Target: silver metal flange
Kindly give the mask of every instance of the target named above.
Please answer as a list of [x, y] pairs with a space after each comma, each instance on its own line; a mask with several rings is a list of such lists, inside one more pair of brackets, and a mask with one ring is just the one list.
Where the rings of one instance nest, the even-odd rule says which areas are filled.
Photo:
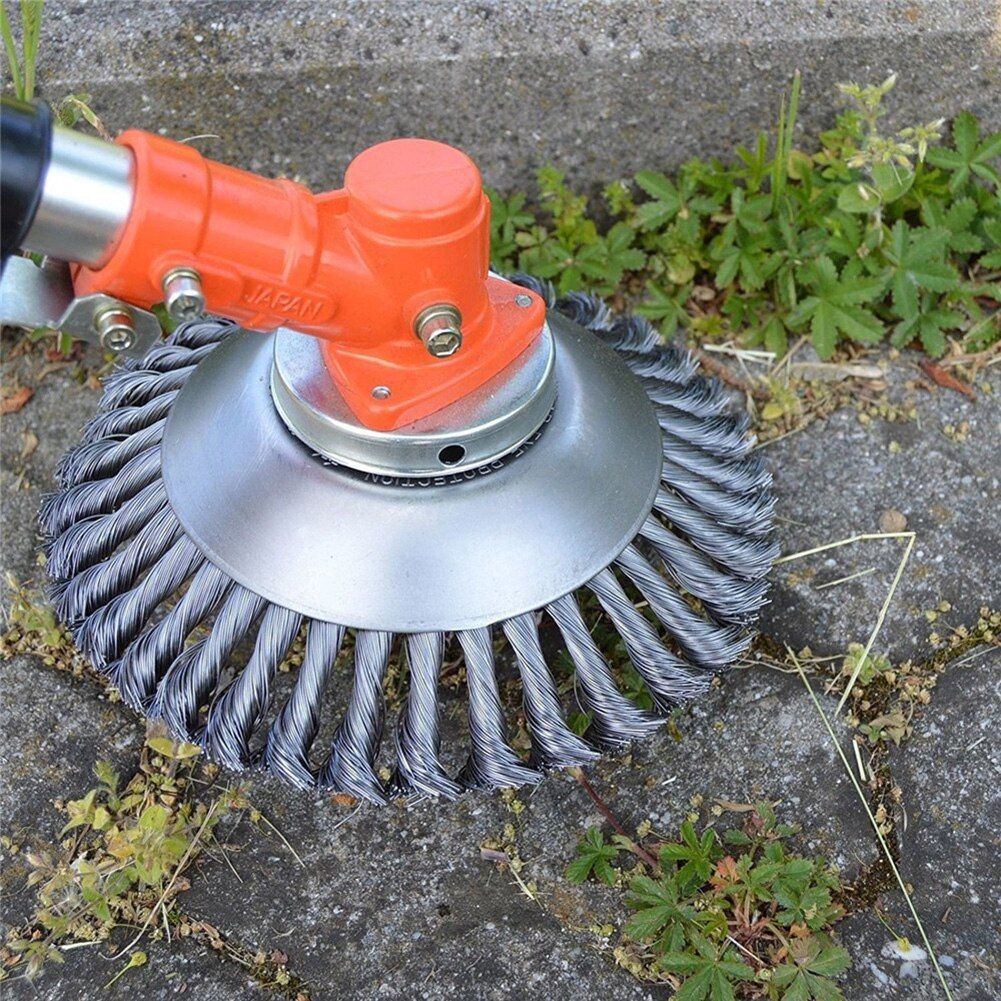
[[161, 338], [160, 324], [155, 314], [102, 293], [94, 293], [77, 298], [74, 292], [68, 264], [49, 258], [40, 267], [26, 257], [14, 256], [8, 260], [0, 282], [0, 323], [29, 328], [48, 327], [119, 353], [124, 357], [138, 359]]
[[400, 477], [417, 477], [460, 472], [486, 465], [517, 448], [537, 431], [552, 409], [556, 396], [555, 357], [553, 336], [546, 325], [533, 345], [495, 377], [461, 400], [420, 421], [394, 431], [376, 431], [362, 425], [348, 407], [324, 365], [318, 339], [283, 328], [275, 334], [271, 389], [275, 406], [290, 432], [319, 454], [341, 464], [367, 472]]
[[216, 566], [265, 599], [315, 618], [359, 628], [403, 632], [446, 631], [483, 626], [540, 607], [573, 590], [611, 563], [634, 537], [650, 510], [661, 478], [661, 430], [643, 387], [611, 349], [571, 322], [554, 315], [548, 319], [555, 346], [556, 401], [542, 431], [505, 460], [480, 469], [406, 481], [361, 473], [325, 462], [290, 434], [272, 402], [271, 377], [275, 335], [233, 334], [197, 366], [172, 407], [162, 442], [162, 473], [169, 501], [187, 534]]

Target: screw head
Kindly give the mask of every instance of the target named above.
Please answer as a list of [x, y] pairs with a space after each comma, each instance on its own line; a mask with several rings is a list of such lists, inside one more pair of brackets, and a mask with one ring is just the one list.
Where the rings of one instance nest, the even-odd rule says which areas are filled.
[[121, 352], [129, 349], [136, 343], [136, 332], [133, 318], [126, 308], [121, 306], [109, 306], [98, 313], [94, 318], [94, 326], [99, 336], [102, 347], [115, 352]]
[[181, 267], [172, 269], [164, 277], [162, 283], [165, 299], [165, 306], [170, 316], [178, 323], [197, 319], [204, 315], [206, 303], [199, 274], [192, 268]]
[[523, 308], [527, 308], [532, 305], [532, 298], [529, 294], [521, 293], [516, 295], [514, 301], [516, 306]]
[[439, 358], [449, 357], [457, 352], [461, 346], [462, 340], [460, 331], [454, 330], [442, 330], [431, 335], [427, 342], [427, 349], [432, 356]]
[[371, 396], [376, 399], [381, 400], [388, 399], [391, 395], [391, 391], [387, 386], [375, 386], [371, 391]]
[[417, 317], [414, 322], [415, 333], [433, 357], [444, 358], [454, 355], [462, 345], [461, 314], [455, 306], [447, 303], [442, 303], [425, 308]]

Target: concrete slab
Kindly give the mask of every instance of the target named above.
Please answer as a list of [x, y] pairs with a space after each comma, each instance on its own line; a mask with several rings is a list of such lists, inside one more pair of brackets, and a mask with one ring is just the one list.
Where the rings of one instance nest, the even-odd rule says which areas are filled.
[[[95, 683], [42, 666], [34, 657], [18, 656], [3, 663], [0, 702], [0, 808], [3, 832], [25, 848], [56, 842], [65, 818], [53, 806], [53, 799], [78, 797], [94, 784], [93, 764], [106, 759], [123, 774], [131, 774], [141, 748], [143, 725], [119, 704], [109, 703]], [[21, 411], [4, 416], [0, 445], [0, 488], [3, 512], [0, 539], [0, 564], [3, 574], [12, 573], [25, 585], [41, 586], [43, 573], [38, 563], [37, 510], [42, 494], [52, 489], [53, 468], [97, 403], [97, 393], [74, 380], [72, 367], [59, 368], [38, 381], [41, 351], [21, 360], [6, 358], [5, 380], [15, 377], [35, 387], [35, 395]], [[17, 925], [30, 915], [31, 894], [24, 889], [25, 872], [20, 858], [4, 853], [2, 884], [3, 923]], [[37, 448], [23, 457], [26, 432], [37, 437]], [[93, 353], [87, 360], [96, 365], [101, 360]], [[5, 355], [11, 346], [5, 339]]]
[[[775, 479], [777, 529], [786, 555], [862, 534], [880, 532], [880, 517], [888, 508], [901, 512], [918, 538], [875, 647], [897, 661], [931, 654], [928, 638], [934, 630], [947, 638], [950, 627], [975, 623], [980, 606], [1001, 607], [1001, 576], [995, 568], [1001, 547], [1001, 524], [997, 516], [1001, 479], [996, 452], [997, 427], [1001, 424], [1001, 378], [992, 376], [993, 393], [980, 393], [976, 403], [952, 391], [921, 392], [915, 399], [917, 419], [895, 423], [877, 417], [863, 425], [854, 409], [845, 409], [764, 449]], [[900, 540], [866, 541], [779, 566], [773, 575], [775, 590], [762, 618], [762, 632], [781, 636], [796, 649], [808, 643], [817, 655], [844, 652], [849, 643], [867, 641], [904, 551]], [[889, 369], [892, 396], [903, 397], [903, 383], [918, 371], [903, 361]], [[952, 606], [929, 624], [925, 612], [935, 611], [943, 600]], [[822, 585], [858, 572], [867, 575], [827, 589]], [[969, 430], [955, 434], [965, 422]]]
[[21, 980], [4, 981], [3, 996], [9, 1001], [116, 1001], [139, 998], [143, 1001], [167, 1001], [179, 997], [201, 997], [215, 1001], [263, 1001], [273, 996], [250, 977], [237, 964], [225, 962], [205, 948], [186, 940], [167, 947], [156, 944], [144, 947], [148, 957], [147, 963], [131, 969], [108, 987], [109, 982], [128, 961], [128, 956], [111, 962], [101, 946], [75, 949], [64, 954], [64, 964], [46, 970], [32, 982]]
[[998, 940], [990, 933], [1001, 925], [1001, 903], [989, 862], [1001, 849], [1001, 755], [996, 739], [997, 711], [1001, 703], [1001, 650], [995, 647], [975, 650], [947, 669], [936, 686], [932, 703], [923, 712], [908, 746], [891, 756], [891, 767], [908, 800], [907, 824], [900, 832], [903, 876], [915, 887], [915, 902], [939, 928], [939, 936], [954, 943], [944, 949], [953, 954], [959, 947], [973, 954], [987, 946], [982, 959], [993, 953], [995, 967], [999, 966]]
[[[902, 897], [898, 894], [886, 917], [895, 933], [902, 934], [908, 929], [908, 946], [903, 949], [872, 910], [854, 915], [839, 925], [839, 937], [851, 954], [852, 965], [841, 985], [847, 1001], [922, 1001], [946, 996], [917, 935], [917, 930], [904, 914], [905, 906]], [[944, 957], [943, 971], [954, 1001], [993, 1001], [997, 996], [996, 969], [976, 967], [947, 953], [940, 927], [932, 919], [930, 927], [927, 918], [923, 918], [941, 961]]]
[[[981, 1001], [1001, 995], [1001, 952], [997, 946], [1001, 915], [995, 862], [1001, 842], [997, 832], [1001, 821], [1001, 759], [994, 736], [1001, 699], [1001, 651], [981, 648], [949, 668], [936, 686], [934, 699], [915, 728], [914, 737], [903, 751], [894, 753], [891, 764], [907, 805], [907, 823], [899, 827], [902, 876], [911, 885], [914, 904], [940, 959], [944, 956], [945, 969], [955, 997]], [[881, 985], [877, 997], [928, 998], [937, 985], [929, 959], [906, 964], [888, 942], [887, 930], [870, 927], [861, 942], [863, 959], [851, 976], [861, 989], [867, 984], [866, 967], [878, 983], [877, 969], [897, 982], [897, 993], [886, 993], [891, 985]], [[905, 912], [900, 893], [887, 899], [893, 929], [920, 948], [918, 930]]]
[[[0, 445], [0, 493], [3, 499], [3, 529], [0, 533], [0, 563], [5, 573], [14, 573], [23, 584], [42, 584], [44, 575], [38, 561], [39, 543], [37, 512], [43, 495], [54, 490], [53, 474], [57, 463], [67, 449], [78, 441], [81, 427], [94, 413], [100, 397], [99, 391], [77, 380], [75, 365], [50, 366], [45, 360], [40, 345], [27, 355], [9, 356], [15, 342], [4, 335], [4, 383], [30, 386], [35, 394], [21, 410], [4, 416]], [[99, 369], [102, 363], [100, 353], [89, 347], [81, 363], [89, 369]], [[34, 448], [26, 449], [27, 435], [37, 439]]]
[[[301, 868], [275, 835], [245, 824], [231, 836], [243, 846], [230, 856], [237, 874], [220, 869], [185, 894], [186, 910], [236, 934], [281, 943], [294, 969], [314, 986], [318, 996], [454, 998], [464, 985], [478, 998], [575, 999], [583, 981], [591, 992], [620, 999], [647, 996], [629, 975], [595, 954], [589, 925], [623, 917], [621, 896], [597, 886], [571, 891], [561, 879], [583, 829], [604, 820], [582, 788], [569, 776], [553, 775], [537, 789], [519, 792], [525, 811], [516, 816], [499, 797], [472, 794], [453, 804], [426, 804], [348, 811], [255, 777], [250, 798], [287, 836], [304, 863]], [[601, 763], [591, 780], [627, 828], [649, 818], [657, 831], [673, 834], [697, 797], [744, 802], [765, 798], [780, 801], [779, 814], [804, 824], [802, 843], [838, 862], [849, 874], [875, 857], [865, 818], [802, 684], [786, 675], [759, 669], [733, 674], [713, 696], [676, 720], [680, 741], [665, 731], [627, 756]], [[512, 877], [479, 856], [484, 839], [502, 839], [507, 824], [514, 824], [524, 880], [539, 883], [540, 904], [523, 897]]]
[[[66, 817], [52, 805], [57, 798], [70, 799], [80, 797], [95, 784], [93, 766], [97, 760], [106, 760], [123, 775], [131, 775], [137, 763], [144, 729], [131, 713], [126, 713], [121, 705], [108, 703], [92, 682], [40, 666], [35, 658], [20, 656], [3, 664], [0, 714], [0, 814], [3, 832], [24, 850], [58, 843]], [[0, 920], [7, 926], [18, 926], [31, 916], [32, 892], [25, 889], [26, 871], [21, 853], [12, 856], [4, 849], [0, 890]]]
[[[1001, 903], [997, 891], [996, 861], [1001, 844], [1001, 758], [994, 738], [1001, 695], [1001, 650], [981, 648], [949, 667], [939, 681], [931, 705], [924, 710], [909, 744], [890, 756], [894, 777], [903, 790], [907, 822], [898, 825], [901, 874], [912, 888], [912, 899], [957, 1000], [982, 1001], [1001, 995], [1001, 952], [997, 933], [1001, 923]], [[909, 963], [893, 945], [893, 936], [870, 914], [848, 923], [842, 936], [851, 943], [855, 962], [848, 981], [859, 997], [915, 999], [930, 997], [941, 991], [929, 959], [920, 955]], [[923, 952], [921, 939], [899, 891], [884, 897], [891, 928]]]

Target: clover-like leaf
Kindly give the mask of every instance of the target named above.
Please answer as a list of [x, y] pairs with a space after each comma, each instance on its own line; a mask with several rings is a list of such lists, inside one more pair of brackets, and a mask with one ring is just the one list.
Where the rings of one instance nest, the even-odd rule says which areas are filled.
[[702, 837], [698, 836], [691, 821], [685, 820], [680, 827], [680, 843], [671, 843], [663, 846], [660, 853], [661, 863], [668, 869], [671, 863], [681, 863], [677, 875], [679, 885], [683, 887], [704, 882], [710, 878], [714, 862], [721, 854], [717, 844], [715, 832], [711, 829], [704, 830]]
[[947, 231], [910, 227], [902, 220], [898, 220], [892, 229], [890, 242], [884, 249], [884, 256], [890, 265], [889, 280], [895, 312], [904, 319], [911, 319], [918, 314], [918, 296], [920, 288], [943, 293], [959, 287], [959, 277], [954, 267], [944, 260]]
[[567, 866], [566, 873], [567, 879], [573, 883], [584, 883], [592, 872], [601, 882], [612, 885], [615, 879], [615, 872], [609, 863], [618, 855], [618, 849], [606, 843], [602, 834], [598, 828], [590, 826], [577, 846], [578, 857]]
[[635, 181], [653, 199], [638, 206], [637, 215], [642, 229], [647, 230], [658, 229], [675, 218], [682, 205], [681, 195], [674, 183], [662, 173], [645, 170], [636, 174]]
[[971, 112], [963, 112], [956, 116], [953, 125], [954, 149], [939, 146], [929, 149], [927, 157], [929, 162], [936, 166], [951, 172], [948, 188], [955, 193], [964, 186], [973, 174], [989, 182], [1001, 191], [1001, 175], [992, 162], [1001, 156], [1001, 132], [989, 134], [981, 142], [978, 119]]
[[941, 357], [947, 346], [946, 331], [957, 329], [965, 323], [965, 317], [960, 311], [938, 307], [933, 297], [925, 296], [917, 313], [897, 325], [891, 336], [891, 343], [897, 347], [901, 347], [917, 339], [927, 353], [933, 357]]
[[812, 293], [800, 302], [789, 318], [789, 325], [795, 328], [810, 324], [812, 342], [822, 358], [832, 355], [840, 335], [866, 344], [877, 343], [884, 335], [884, 325], [863, 305], [871, 302], [881, 295], [886, 285], [885, 277], [862, 278], [840, 274], [829, 256], [820, 256], [803, 272], [804, 283]]
[[684, 947], [686, 931], [697, 916], [696, 908], [681, 899], [678, 883], [674, 876], [665, 876], [658, 881], [642, 875], [633, 879], [630, 884], [631, 895], [627, 899], [627, 904], [637, 912], [630, 920], [626, 927], [626, 932], [630, 937], [640, 940], [659, 936], [664, 950], [670, 952], [679, 951]]
[[831, 943], [825, 934], [791, 941], [789, 958], [776, 967], [772, 975], [772, 984], [783, 990], [780, 1001], [841, 1001], [843, 995], [832, 979], [844, 972], [850, 966], [850, 958], [844, 949]]
[[754, 971], [746, 964], [740, 961], [735, 949], [717, 947], [697, 931], [693, 931], [691, 937], [695, 950], [668, 952], [661, 959], [660, 963], [666, 970], [683, 975], [686, 979], [674, 997], [676, 1001], [703, 1001], [708, 998], [712, 1001], [733, 1001], [735, 995], [732, 984], [755, 979]]

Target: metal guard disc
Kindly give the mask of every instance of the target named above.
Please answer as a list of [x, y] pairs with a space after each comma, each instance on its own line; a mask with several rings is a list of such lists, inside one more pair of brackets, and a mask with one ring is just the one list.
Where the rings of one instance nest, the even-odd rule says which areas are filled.
[[392, 482], [325, 463], [289, 433], [275, 410], [269, 389], [274, 336], [243, 332], [230, 337], [197, 366], [172, 407], [162, 443], [162, 474], [171, 506], [189, 536], [213, 563], [255, 594], [308, 616], [363, 629], [403, 632], [450, 631], [484, 626], [540, 607], [573, 590], [610, 564], [634, 537], [650, 511], [661, 476], [663, 434], [641, 384], [618, 357], [595, 336], [554, 313], [548, 322], [556, 341], [557, 399], [550, 419], [537, 436], [512, 456], [484, 469], [424, 481]]

